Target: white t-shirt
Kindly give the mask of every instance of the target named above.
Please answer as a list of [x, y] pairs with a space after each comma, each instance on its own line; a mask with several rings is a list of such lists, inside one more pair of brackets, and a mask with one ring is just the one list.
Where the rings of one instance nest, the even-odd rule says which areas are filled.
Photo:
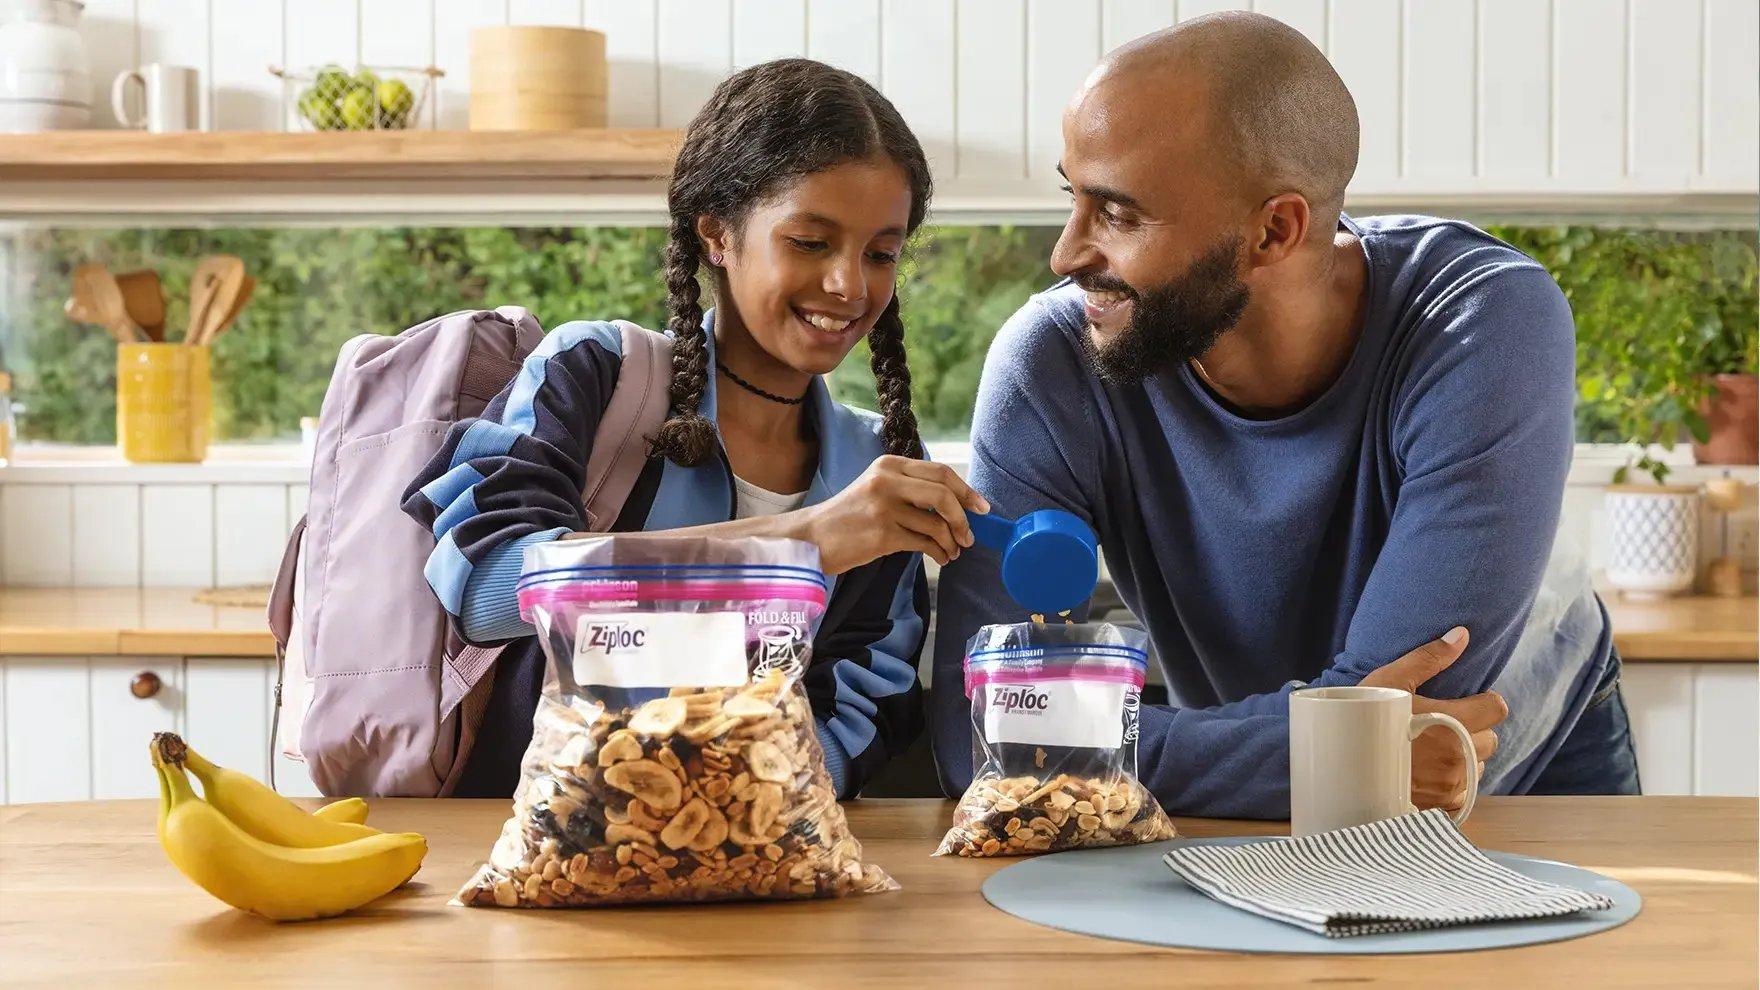
[[807, 492], [788, 494], [779, 494], [755, 485], [735, 476], [736, 496], [736, 517], [740, 519], [775, 515], [799, 509], [803, 505]]

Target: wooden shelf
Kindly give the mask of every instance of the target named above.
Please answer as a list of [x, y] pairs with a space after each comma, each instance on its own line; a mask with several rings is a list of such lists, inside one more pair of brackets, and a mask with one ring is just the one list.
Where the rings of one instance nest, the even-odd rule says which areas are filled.
[[0, 182], [90, 180], [224, 180], [303, 181], [344, 179], [413, 180], [507, 179], [654, 180], [667, 177], [683, 134], [677, 130], [594, 129], [550, 132], [420, 131], [289, 133], [222, 132], [169, 134], [95, 130], [0, 136]]

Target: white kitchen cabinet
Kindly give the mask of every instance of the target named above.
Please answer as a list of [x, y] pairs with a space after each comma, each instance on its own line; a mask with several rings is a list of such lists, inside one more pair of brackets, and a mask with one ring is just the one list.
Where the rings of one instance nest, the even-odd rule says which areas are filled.
[[1622, 692], [1627, 705], [1638, 762], [1642, 789], [1646, 794], [1685, 795], [1694, 793], [1693, 768], [1694, 738], [1694, 677], [1692, 664], [1626, 662], [1621, 673]]
[[1756, 727], [1760, 725], [1760, 686], [1754, 665], [1719, 664], [1702, 665], [1695, 680], [1698, 730], [1695, 741], [1694, 770], [1695, 792], [1747, 796], [1760, 795], [1760, 756], [1756, 744]]
[[[92, 798], [92, 749], [89, 663], [83, 658], [13, 656], [6, 659], [6, 757], [7, 795], [9, 803], [73, 801]], [[147, 758], [143, 739], [142, 758]]]
[[[178, 730], [216, 762], [266, 779], [275, 666], [269, 658], [59, 657], [9, 656], [0, 664], [0, 804], [150, 796], [155, 793], [145, 746], [153, 731]], [[1755, 732], [1760, 723], [1760, 670], [1753, 663], [1626, 662], [1622, 677], [1645, 793], [1755, 796], [1760, 790], [1760, 761]], [[276, 756], [276, 785], [292, 796], [318, 796], [303, 764]], [[150, 699], [135, 698], [130, 686], [143, 671], [157, 674], [162, 685]]]
[[[11, 656], [0, 659], [0, 802], [23, 803], [154, 796], [158, 792], [146, 745], [155, 731], [177, 731], [215, 762], [266, 780], [274, 662], [265, 658], [236, 658]], [[277, 766], [278, 789], [292, 796], [318, 796], [302, 764], [282, 759]], [[137, 697], [132, 687], [144, 673], [157, 677], [159, 687], [146, 698]]]
[[213, 762], [245, 772], [259, 779], [267, 780], [268, 734], [264, 698], [271, 689], [267, 675], [272, 665], [255, 659], [191, 658], [185, 662], [190, 684], [185, 710], [185, 725], [188, 738]]
[[1760, 667], [1746, 662], [1640, 662], [1626, 660], [1622, 673], [1622, 690], [1630, 715], [1644, 793], [1749, 796], [1760, 794], [1760, 756], [1756, 750], [1760, 723]]
[[[179, 730], [178, 718], [182, 700], [183, 660], [175, 657], [95, 657], [90, 660], [91, 762], [92, 796], [98, 799], [144, 798], [158, 795], [157, 777], [151, 766], [148, 745], [153, 733]], [[138, 697], [134, 691], [139, 680], [142, 692], [152, 691], [148, 697]]]

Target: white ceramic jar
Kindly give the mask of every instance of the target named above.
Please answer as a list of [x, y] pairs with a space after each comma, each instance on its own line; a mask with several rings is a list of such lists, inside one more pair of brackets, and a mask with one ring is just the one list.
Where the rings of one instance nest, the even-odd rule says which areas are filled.
[[1607, 578], [1610, 584], [1630, 597], [1656, 597], [1674, 594], [1691, 589], [1696, 575], [1699, 543], [1699, 490], [1691, 486], [1616, 485], [1608, 487], [1605, 501], [1608, 544]]
[[21, 133], [86, 127], [91, 115], [92, 84], [86, 47], [77, 25], [85, 5], [77, 0], [0, 0], [0, 132]]

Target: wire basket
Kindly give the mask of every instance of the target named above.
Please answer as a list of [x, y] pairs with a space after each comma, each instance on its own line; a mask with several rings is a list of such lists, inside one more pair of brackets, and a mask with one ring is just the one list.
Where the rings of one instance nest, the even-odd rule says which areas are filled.
[[445, 73], [434, 66], [424, 68], [366, 65], [357, 66], [352, 70], [333, 64], [314, 69], [292, 70], [272, 66], [268, 71], [282, 80], [285, 99], [303, 129], [317, 131], [405, 130], [415, 125], [431, 97], [437, 79]]

